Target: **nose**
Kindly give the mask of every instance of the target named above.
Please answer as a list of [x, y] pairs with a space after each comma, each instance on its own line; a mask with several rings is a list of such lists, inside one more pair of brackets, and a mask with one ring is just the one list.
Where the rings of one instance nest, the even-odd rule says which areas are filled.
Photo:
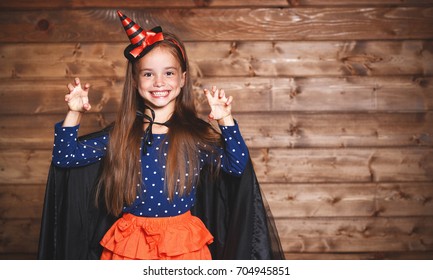
[[165, 85], [164, 79], [163, 75], [155, 75], [154, 84], [155, 87], [161, 87]]

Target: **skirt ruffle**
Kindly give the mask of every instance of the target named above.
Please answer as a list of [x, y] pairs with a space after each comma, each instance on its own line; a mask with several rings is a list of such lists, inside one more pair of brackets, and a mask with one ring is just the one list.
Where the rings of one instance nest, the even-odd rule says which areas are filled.
[[213, 242], [213, 237], [201, 220], [187, 212], [181, 215], [173, 217], [152, 218], [146, 217], [140, 217], [127, 213], [117, 220], [104, 236], [100, 243], [105, 249], [100, 259], [114, 258], [139, 259], [210, 259], [211, 257], [207, 245]]

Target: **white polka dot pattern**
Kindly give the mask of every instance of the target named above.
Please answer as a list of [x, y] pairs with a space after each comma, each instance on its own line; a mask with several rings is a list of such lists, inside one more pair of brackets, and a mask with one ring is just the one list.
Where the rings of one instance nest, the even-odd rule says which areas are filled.
[[[164, 190], [165, 173], [166, 159], [169, 143], [165, 138], [165, 134], [154, 134], [154, 143], [146, 148], [146, 154], [142, 154], [140, 161], [142, 167], [140, 173], [143, 178], [143, 186], [138, 186], [141, 190], [138, 194], [133, 204], [124, 207], [124, 212], [128, 212], [138, 216], [158, 217], [175, 216], [187, 212], [194, 205], [195, 201], [196, 188], [193, 185], [191, 193], [179, 196], [177, 192], [172, 201], [169, 200]], [[96, 162], [102, 158], [105, 154], [108, 141], [108, 136], [103, 136], [89, 140], [77, 141], [77, 137], [79, 126], [61, 128], [62, 122], [55, 124], [55, 134], [53, 152], [53, 164], [62, 167], [73, 167], [84, 166]], [[221, 166], [222, 170], [235, 176], [240, 176], [245, 168], [249, 156], [247, 148], [236, 123], [234, 126], [224, 126], [220, 127], [225, 144], [225, 148], [218, 147], [216, 152], [221, 161]], [[200, 159], [198, 168], [201, 170], [205, 164], [212, 164], [216, 162], [215, 155], [209, 154], [203, 149], [199, 149]], [[200, 172], [194, 172], [194, 177], [198, 178]], [[192, 174], [186, 174], [186, 176], [192, 176]]]

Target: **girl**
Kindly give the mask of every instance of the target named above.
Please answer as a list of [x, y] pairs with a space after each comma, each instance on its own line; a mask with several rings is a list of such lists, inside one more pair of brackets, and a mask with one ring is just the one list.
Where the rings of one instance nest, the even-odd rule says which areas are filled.
[[68, 86], [69, 92], [65, 97], [68, 107], [68, 112], [63, 122], [56, 124], [52, 163], [58, 167], [69, 168], [90, 165], [103, 159], [102, 172], [97, 185], [97, 197], [102, 196], [108, 213], [120, 217], [105, 234], [100, 243], [104, 248], [100, 259], [212, 259], [208, 247], [213, 241], [213, 237], [201, 220], [189, 212], [195, 203], [199, 172], [208, 164], [216, 175], [221, 171], [236, 176], [241, 176], [249, 159], [248, 150], [231, 113], [232, 96], [227, 97], [224, 91], [215, 87], [204, 91], [211, 109], [209, 118], [218, 122], [221, 133], [197, 116], [189, 73], [188, 59], [182, 42], [173, 35], [162, 31], [160, 26], [146, 32], [122, 13], [117, 12], [132, 43], [125, 50], [125, 56], [128, 60], [127, 70], [123, 92], [117, 117], [109, 133], [89, 140], [77, 141], [78, 128], [83, 114], [91, 109], [88, 99], [90, 84], [82, 84], [78, 77]]

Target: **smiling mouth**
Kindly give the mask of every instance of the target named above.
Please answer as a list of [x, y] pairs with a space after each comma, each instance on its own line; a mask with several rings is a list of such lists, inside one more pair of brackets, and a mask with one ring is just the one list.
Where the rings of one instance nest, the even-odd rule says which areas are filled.
[[153, 91], [151, 92], [150, 92], [153, 96], [158, 97], [164, 97], [168, 96], [170, 91]]

